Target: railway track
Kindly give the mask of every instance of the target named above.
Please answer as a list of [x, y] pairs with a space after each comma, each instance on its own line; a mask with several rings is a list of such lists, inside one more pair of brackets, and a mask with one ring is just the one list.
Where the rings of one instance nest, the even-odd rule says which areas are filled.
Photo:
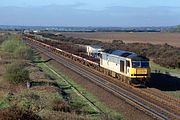
[[172, 100], [172, 99], [165, 100], [166, 97], [157, 95], [157, 91], [156, 93], [154, 93], [150, 90], [146, 89], [133, 88], [134, 91], [132, 92], [136, 92], [133, 94], [137, 94], [139, 97], [143, 97], [143, 98], [148, 100], [150, 102], [155, 104], [159, 106], [162, 106], [163, 108], [176, 115], [178, 119], [179, 118], [180, 120], [180, 108], [177, 104], [176, 102], [170, 102], [169, 100], [173, 101]]
[[93, 73], [88, 71], [73, 63], [66, 60], [61, 55], [61, 57], [56, 55], [50, 51], [41, 47], [42, 46], [35, 45], [29, 42], [28, 43], [29, 45], [35, 48], [54, 60], [79, 74], [91, 81], [102, 87], [108, 91], [114, 94], [120, 98], [125, 100], [128, 103], [132, 105], [138, 109], [143, 111], [155, 118], [158, 119], [168, 120], [171, 119], [180, 119], [180, 116], [177, 114], [173, 112], [166, 110], [164, 107], [160, 106], [148, 101], [147, 99], [144, 99], [133, 93], [127, 89], [122, 88], [114, 84], [109, 82], [105, 79], [94, 74]]
[[177, 109], [175, 110], [179, 112], [180, 115], [180, 100], [177, 99], [167, 95], [159, 91], [158, 91], [155, 89], [145, 88], [147, 89], [142, 89], [143, 92], [147, 93], [152, 95], [152, 98], [157, 99], [161, 99], [160, 103], [161, 102], [162, 105], [163, 103], [167, 105], [167, 104], [173, 108], [173, 109]]
[[142, 98], [143, 98], [149, 101], [150, 102], [162, 107], [170, 112], [174, 113], [176, 116], [177, 114], [177, 116], [180, 120], [180, 105], [179, 107], [180, 100], [177, 99], [162, 93], [158, 91], [158, 93], [156, 89], [144, 88], [136, 88], [128, 85], [128, 84], [119, 85], [125, 89], [130, 89], [128, 90], [135, 94]]
[[[167, 109], [167, 110], [172, 112], [176, 114], [178, 117], [179, 119], [180, 111], [180, 100], [171, 96], [168, 95], [154, 88], [137, 88], [122, 82], [120, 84], [119, 80], [115, 79], [111, 78], [113, 77], [108, 76], [105, 77], [109, 79], [113, 79], [114, 80], [109, 80], [109, 81], [114, 83], [115, 84], [116, 84], [121, 87], [128, 90], [137, 95], [140, 97], [145, 98], [149, 101], [155, 104], [158, 104], [159, 106], [163, 106], [163, 108]], [[105, 74], [99, 73], [100, 74], [104, 75]]]
[[163, 99], [171, 103], [175, 104], [180, 107], [180, 100], [177, 98], [173, 97], [161, 92], [161, 91], [158, 90], [153, 88], [147, 88], [147, 89], [151, 94]]

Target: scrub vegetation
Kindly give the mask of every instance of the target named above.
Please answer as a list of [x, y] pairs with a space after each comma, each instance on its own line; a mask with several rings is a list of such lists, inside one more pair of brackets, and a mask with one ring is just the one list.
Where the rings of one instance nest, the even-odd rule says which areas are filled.
[[8, 37], [8, 40], [6, 40], [2, 43], [1, 48], [3, 52], [5, 52], [10, 53], [8, 54], [12, 56], [10, 57], [14, 59], [12, 62], [11, 60], [9, 65], [8, 63], [6, 66], [6, 71], [4, 75], [4, 79], [9, 81], [9, 82], [14, 84], [25, 83], [29, 81], [30, 81], [29, 75], [29, 71], [26, 68], [26, 64], [25, 60], [29, 60], [33, 59], [33, 54], [32, 50], [25, 45], [20, 39], [20, 36], [13, 36], [15, 35]]
[[25, 83], [29, 81], [30, 81], [29, 75], [29, 71], [24, 67], [26, 66], [22, 64], [24, 63], [14, 62], [12, 63], [7, 65], [6, 68], [6, 73], [4, 75], [4, 79], [9, 81], [9, 82], [14, 84]]
[[[59, 77], [49, 69], [51, 68], [46, 65], [46, 61], [41, 60], [38, 56], [39, 53], [35, 53], [20, 40], [20, 36], [13, 35], [6, 40], [4, 40], [0, 46], [0, 120], [18, 120], [16, 119], [23, 120], [25, 119], [30, 120], [50, 120], [48, 119], [57, 120], [95, 120], [104, 119], [102, 120], [111, 119], [122, 119], [122, 116], [110, 109], [101, 104], [98, 100], [93, 99], [99, 106], [107, 112], [111, 112], [110, 116], [103, 116], [91, 106], [73, 90], [71, 86], [70, 86], [64, 82], [65, 76], [61, 74], [63, 77]], [[76, 85], [78, 89], [82, 90], [80, 86]], [[87, 93], [83, 88], [84, 93], [89, 94]], [[29, 84], [27, 87], [27, 82]], [[93, 98], [91, 94], [91, 99]]]

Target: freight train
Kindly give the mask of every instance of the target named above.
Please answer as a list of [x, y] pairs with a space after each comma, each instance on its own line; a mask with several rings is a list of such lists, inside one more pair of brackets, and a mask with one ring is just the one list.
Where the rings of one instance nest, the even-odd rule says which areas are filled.
[[116, 50], [106, 49], [102, 51], [99, 52], [99, 62], [96, 62], [85, 58], [74, 54], [63, 50], [59, 48], [52, 46], [36, 39], [35, 38], [33, 35], [27, 34], [29, 35], [24, 35], [24, 40], [28, 40], [32, 42], [37, 45], [39, 45], [45, 47], [49, 50], [57, 54], [78, 62], [89, 67], [101, 72], [105, 74], [118, 79], [123, 82], [130, 84], [134, 86], [144, 86], [147, 81], [148, 83], [148, 81], [150, 77], [150, 73], [151, 71], [149, 63], [149, 59], [145, 57], [132, 52], [120, 50]]

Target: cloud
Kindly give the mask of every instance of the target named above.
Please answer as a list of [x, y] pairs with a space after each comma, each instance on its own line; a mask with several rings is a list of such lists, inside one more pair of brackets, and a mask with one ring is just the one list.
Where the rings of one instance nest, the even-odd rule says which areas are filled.
[[17, 25], [48, 25], [71, 26], [153, 26], [170, 25], [174, 25], [179, 24], [180, 18], [180, 8], [178, 7], [150, 7], [146, 8], [134, 7], [127, 7], [115, 6], [106, 8], [103, 10], [87, 10], [79, 9], [80, 6], [84, 6], [83, 2], [78, 4], [68, 5], [51, 5], [39, 7], [0, 7], [0, 14], [1, 18], [0, 20], [0, 24]]

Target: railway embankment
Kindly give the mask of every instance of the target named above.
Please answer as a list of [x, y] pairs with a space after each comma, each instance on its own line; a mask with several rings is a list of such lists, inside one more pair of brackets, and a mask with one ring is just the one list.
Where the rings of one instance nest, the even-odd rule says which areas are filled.
[[[93, 103], [94, 102], [89, 101], [82, 96], [81, 93], [73, 89], [76, 89], [65, 81], [65, 78], [58, 74], [45, 64], [50, 60], [45, 61], [41, 60], [37, 57], [39, 53], [33, 53], [33, 56], [29, 59], [30, 56], [26, 56], [29, 52], [30, 48], [28, 47], [18, 39], [20, 37], [16, 37], [17, 41], [13, 38], [5, 43], [3, 43], [3, 48], [1, 45], [0, 54], [0, 114], [0, 119], [24, 119], [45, 120], [52, 119], [56, 120], [65, 119], [79, 119], [83, 120], [98, 119], [105, 119], [109, 118], [114, 119], [122, 119], [122, 116], [115, 112], [105, 107], [101, 108], [104, 110], [105, 109], [112, 113], [113, 116], [103, 115]], [[101, 103], [93, 99], [95, 103], [101, 104]], [[24, 52], [13, 52], [18, 50]], [[24, 49], [19, 49], [22, 45]], [[18, 43], [18, 49], [16, 47]], [[4, 47], [6, 46], [12, 46], [10, 47]]]

